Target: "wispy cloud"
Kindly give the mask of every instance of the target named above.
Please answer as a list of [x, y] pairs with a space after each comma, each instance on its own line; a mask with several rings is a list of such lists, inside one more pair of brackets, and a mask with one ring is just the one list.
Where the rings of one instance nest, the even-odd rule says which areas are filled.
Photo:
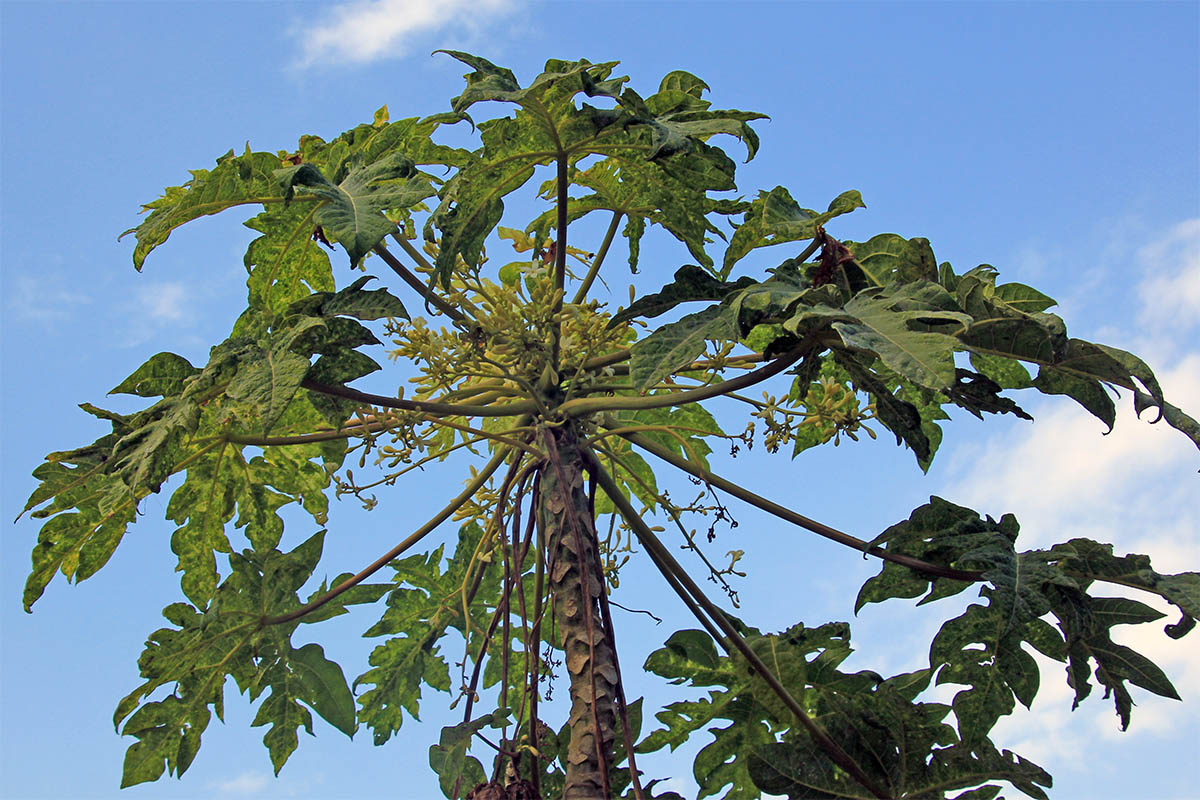
[[483, 25], [514, 8], [518, 0], [359, 0], [339, 5], [309, 27], [296, 32], [303, 48], [297, 66], [308, 67], [318, 64], [363, 64], [377, 60], [407, 55], [418, 37], [451, 29], [449, 33], [456, 38], [479, 31]]
[[138, 287], [135, 301], [145, 314], [153, 319], [161, 321], [180, 321], [186, 317], [186, 294], [184, 284], [175, 282], [146, 285]]
[[231, 796], [238, 797], [255, 794], [261, 792], [271, 784], [272, 778], [268, 773], [253, 771], [247, 771], [227, 780], [216, 782], [216, 788], [221, 796]]
[[77, 313], [79, 307], [91, 302], [89, 296], [72, 288], [63, 276], [44, 270], [37, 278], [27, 275], [16, 276], [12, 284], [12, 293], [6, 299], [5, 305], [17, 319], [36, 321], [59, 321], [68, 319]]
[[189, 298], [189, 288], [181, 282], [159, 282], [136, 286], [121, 308], [124, 337], [123, 344], [128, 347], [139, 345], [160, 333], [166, 323], [176, 326], [194, 320], [195, 298]]
[[1141, 322], [1152, 327], [1185, 327], [1200, 324], [1200, 217], [1180, 223], [1158, 240], [1144, 246], [1138, 253], [1138, 260], [1146, 271], [1146, 276], [1139, 287], [1139, 293], [1142, 304]]

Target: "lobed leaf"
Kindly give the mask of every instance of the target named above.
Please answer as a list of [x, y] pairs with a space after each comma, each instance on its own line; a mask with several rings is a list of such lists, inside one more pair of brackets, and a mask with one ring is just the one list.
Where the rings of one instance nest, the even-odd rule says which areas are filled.
[[317, 207], [311, 203], [295, 203], [290, 205], [272, 204], [261, 213], [245, 222], [245, 226], [262, 234], [251, 242], [244, 256], [244, 263], [248, 273], [248, 306], [267, 314], [283, 313], [289, 305], [316, 292], [326, 292], [334, 290], [334, 281], [328, 255], [314, 238]]
[[284, 189], [284, 200], [290, 200], [297, 189], [323, 199], [314, 216], [326, 236], [336, 241], [346, 249], [352, 268], [356, 267], [365, 255], [389, 234], [396, 230], [396, 224], [382, 214], [384, 210], [408, 209], [436, 193], [428, 177], [416, 170], [415, 163], [402, 153], [390, 153], [375, 161], [356, 167], [337, 185], [330, 182], [315, 165], [305, 163], [276, 170], [275, 175]]
[[[875, 353], [885, 365], [902, 377], [920, 386], [935, 390], [947, 390], [955, 381], [954, 352], [958, 343], [951, 334], [914, 329], [914, 323], [950, 322], [950, 330], [965, 326], [968, 318], [959, 313], [940, 310], [916, 299], [919, 288], [895, 294], [869, 289], [859, 293], [845, 305], [846, 313], [855, 317], [855, 321], [839, 321], [832, 324], [846, 346]], [[899, 305], [906, 301], [927, 307], [899, 309]]]
[[784, 187], [778, 186], [768, 192], [760, 192], [731, 239], [723, 260], [723, 270], [727, 275], [733, 266], [753, 249], [787, 242], [815, 238], [819, 228], [833, 218], [865, 206], [860, 193], [854, 190], [844, 192], [833, 200], [826, 211], [820, 213], [800, 207]]
[[[265, 626], [262, 620], [300, 607], [296, 591], [310, 577], [320, 557], [323, 535], [321, 531], [286, 554], [273, 548], [230, 555], [231, 574], [222, 583], [207, 607], [176, 603], [163, 610], [172, 626], [153, 632], [138, 663], [144, 683], [119, 703], [113, 719], [123, 734], [137, 738], [126, 754], [123, 787], [156, 779], [165, 771], [178, 776], [185, 772], [200, 747], [200, 736], [213, 713], [223, 714], [223, 685], [230, 676], [252, 700], [269, 691], [252, 724], [272, 726], [263, 738], [277, 773], [297, 746], [296, 728], [312, 731], [311, 716], [299, 703], [303, 702], [349, 736], [355, 729], [354, 703], [339, 667], [327, 659], [317, 644], [293, 648], [288, 640], [296, 622], [285, 626]], [[172, 685], [172, 692], [161, 700], [147, 700], [160, 686]]]
[[[1161, 616], [1139, 603], [1093, 596], [1087, 592], [1094, 580], [1106, 580], [1151, 591], [1178, 605], [1184, 618], [1167, 632], [1183, 636], [1195, 618], [1200, 578], [1195, 572], [1169, 576], [1152, 571], [1147, 556], [1114, 557], [1111, 546], [1079, 538], [1046, 550], [1016, 551], [1017, 522], [1008, 514], [999, 523], [935, 497], [929, 504], [917, 509], [908, 520], [891, 527], [871, 543], [933, 563], [980, 571], [982, 604], [973, 604], [961, 615], [945, 623], [930, 647], [930, 665], [939, 670], [937, 682], [966, 685], [952, 701], [963, 742], [980, 742], [999, 717], [1011, 712], [1015, 699], [1028, 706], [1036, 694], [1040, 680], [1036, 663], [1022, 647], [1026, 644], [1068, 665], [1068, 683], [1075, 691], [1076, 707], [1090, 692], [1091, 663], [1096, 664], [1094, 676], [1113, 699], [1123, 728], [1129, 724], [1132, 701], [1126, 682], [1173, 699], [1178, 694], [1160, 669], [1138, 652], [1110, 640], [1112, 625], [1154, 621]], [[923, 603], [959, 592], [970, 583], [932, 577], [886, 562], [882, 571], [863, 585], [855, 607], [893, 597], [914, 597], [927, 592]], [[1058, 631], [1041, 619], [1049, 614], [1057, 619]]]
[[[354, 688], [367, 684], [374, 686], [358, 696], [360, 721], [372, 729], [375, 744], [382, 744], [401, 728], [405, 712], [414, 719], [418, 718], [422, 685], [449, 692], [451, 687], [449, 669], [437, 643], [449, 628], [466, 634], [467, 622], [463, 616], [461, 592], [465, 592], [468, 576], [477, 566], [473, 555], [483, 532], [477, 525], [471, 522], [460, 529], [458, 545], [442, 569], [443, 548], [391, 562], [395, 585], [388, 597], [388, 606], [383, 616], [365, 635], [390, 637], [374, 649], [368, 659], [372, 668], [355, 679]], [[490, 614], [486, 607], [498, 600], [499, 580], [494, 574], [485, 574], [477, 591], [478, 603], [472, 609], [470, 623], [475, 630], [485, 630]]]

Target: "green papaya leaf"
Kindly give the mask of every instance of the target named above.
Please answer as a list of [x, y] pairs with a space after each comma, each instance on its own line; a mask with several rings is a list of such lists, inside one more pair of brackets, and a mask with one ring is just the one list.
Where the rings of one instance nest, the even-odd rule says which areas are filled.
[[215, 214], [234, 206], [280, 199], [283, 193], [273, 175], [281, 163], [277, 153], [251, 152], [248, 147], [243, 155], [235, 157], [233, 149], [217, 159], [217, 166], [211, 170], [194, 170], [190, 181], [182, 186], [168, 187], [162, 197], [144, 206], [142, 211], [151, 213], [136, 227], [122, 233], [121, 238], [133, 232], [137, 241], [133, 255], [134, 266], [140, 271], [149, 252], [166, 241], [175, 228], [201, 216]]
[[938, 267], [928, 240], [923, 238], [905, 239], [895, 234], [879, 234], [864, 243], [844, 242], [854, 256], [854, 260], [876, 286], [919, 281], [937, 282]]
[[466, 754], [475, 733], [492, 722], [491, 715], [484, 715], [476, 719], [453, 726], [447, 726], [442, 729], [439, 744], [429, 747], [429, 762], [431, 767], [438, 776], [442, 791], [448, 798], [471, 788], [487, 780], [480, 761]]
[[853, 322], [834, 322], [833, 326], [847, 346], [876, 353], [882, 362], [902, 377], [924, 387], [935, 390], [947, 390], [955, 381], [954, 353], [959, 342], [952, 334], [915, 330], [912, 323], [931, 321], [950, 323], [952, 332], [959, 327], [965, 327], [969, 319], [959, 313], [936, 310], [900, 310], [896, 308], [906, 295], [885, 293], [879, 289], [866, 289], [845, 305], [845, 312], [858, 319]]
[[707, 339], [723, 341], [737, 338], [734, 314], [729, 306], [718, 304], [699, 312], [687, 315], [676, 322], [662, 326], [649, 336], [636, 343], [632, 349], [630, 373], [635, 389], [644, 391], [693, 361], [704, 352]]
[[258, 349], [252, 357], [245, 359], [227, 389], [227, 394], [232, 398], [253, 404], [258, 408], [264, 434], [268, 433], [294, 397], [310, 367], [309, 359], [283, 348]]
[[112, 390], [108, 394], [130, 394], [146, 397], [165, 396], [178, 393], [187, 378], [201, 371], [184, 358], [173, 353], [163, 352], [155, 355]]
[[726, 282], [718, 280], [700, 268], [692, 265], [685, 265], [676, 271], [673, 282], [663, 287], [659, 292], [644, 296], [628, 307], [615, 314], [609, 323], [610, 329], [638, 317], [652, 318], [667, 312], [681, 303], [696, 301], [718, 301], [735, 291], [746, 288], [754, 283], [752, 279], [742, 278], [735, 282]]
[[362, 288], [373, 276], [363, 276], [347, 287], [331, 295], [320, 305], [320, 314], [326, 316], [347, 316], [362, 320], [374, 320], [388, 317], [408, 319], [408, 314], [400, 300], [384, 289], [366, 290]]
[[415, 169], [415, 163], [402, 153], [393, 153], [353, 169], [339, 184], [334, 185], [314, 165], [305, 163], [276, 170], [275, 175], [284, 190], [285, 199], [289, 200], [298, 189], [326, 200], [315, 213], [315, 221], [322, 226], [325, 236], [341, 244], [349, 254], [351, 268], [356, 267], [365, 255], [386, 236], [396, 230], [396, 224], [383, 215], [383, 210], [406, 209], [435, 194], [429, 178]]
[[316, 203], [272, 203], [261, 213], [245, 222], [245, 226], [262, 234], [251, 242], [243, 259], [248, 273], [247, 283], [250, 307], [271, 314], [281, 313], [292, 303], [315, 292], [325, 292], [334, 290], [334, 280], [328, 255], [313, 237], [316, 230]]
[[325, 720], [348, 736], [352, 736], [357, 726], [355, 703], [340, 666], [326, 658], [320, 645], [310, 643], [288, 653], [288, 666], [298, 674], [300, 684], [304, 691], [303, 699]]
[[815, 238], [819, 227], [835, 217], [865, 206], [860, 193], [854, 190], [844, 192], [830, 203], [827, 211], [819, 213], [799, 206], [784, 187], [778, 186], [768, 192], [761, 192], [745, 215], [744, 219], [732, 238], [724, 256], [723, 268], [726, 273], [740, 260], [753, 249], [787, 242]]

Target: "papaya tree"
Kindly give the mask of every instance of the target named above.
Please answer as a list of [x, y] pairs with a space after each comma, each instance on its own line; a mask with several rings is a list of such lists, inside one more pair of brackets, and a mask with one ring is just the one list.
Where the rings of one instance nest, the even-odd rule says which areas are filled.
[[[1178, 698], [1169, 678], [1146, 657], [1110, 638], [1112, 626], [1160, 620], [1148, 604], [1103, 593], [1112, 585], [1159, 595], [1179, 610], [1166, 635], [1182, 638], [1200, 615], [1200, 573], [1158, 574], [1144, 555], [1115, 555], [1112, 545], [1079, 538], [1042, 549], [1021, 549], [1014, 517], [994, 519], [936, 496], [869, 541], [814, 520], [710, 468], [712, 448], [760, 445], [779, 456], [886, 430], [927, 469], [939, 446], [948, 409], [1030, 418], [1010, 393], [1030, 389], [1071, 398], [1112, 428], [1116, 388], [1131, 395], [1135, 409], [1200, 443], [1200, 424], [1166, 400], [1150, 367], [1128, 351], [1069, 337], [1051, 298], [984, 265], [961, 272], [935, 259], [929, 240], [884, 233], [860, 242], [835, 238], [837, 218], [865, 205], [858, 191], [844, 191], [819, 212], [802, 206], [784, 186], [737, 196], [734, 161], [716, 144], [734, 137], [753, 159], [759, 113], [712, 108], [699, 77], [673, 71], [646, 97], [613, 75], [616, 64], [552, 60], [529, 85], [481, 57], [449, 51], [471, 70], [449, 112], [392, 121], [387, 111], [331, 140], [305, 135], [292, 151], [227, 153], [151, 203], [133, 233], [135, 268], [179, 226], [206, 215], [249, 207], [248, 304], [203, 365], [166, 351], [155, 355], [112, 389], [148, 401], [130, 414], [81, 405], [112, 428], [92, 444], [48, 455], [25, 511], [42, 521], [23, 598], [28, 611], [57, 572], [79, 582], [104, 567], [148, 496], [165, 489], [182, 596], [162, 610], [168, 625], [151, 633], [138, 662], [143, 682], [118, 702], [114, 719], [128, 746], [123, 786], [186, 772], [231, 683], [254, 703], [269, 757], [278, 773], [317, 714], [349, 736], [364, 725], [381, 745], [417, 714], [425, 688], [448, 692], [464, 712], [428, 749], [435, 780], [448, 798], [670, 798], [637, 769], [636, 756], [713, 733], [693, 765], [701, 796], [824, 798], [995, 798], [1004, 782], [1042, 799], [1052, 780], [1042, 768], [990, 739], [996, 721], [1035, 698], [1041, 679], [1033, 651], [1064, 664], [1076, 706], [1098, 685], [1128, 726], [1134, 687]], [[764, 633], [705, 593], [707, 583], [726, 589], [731, 569], [712, 564], [698, 520], [723, 517], [728, 496], [882, 564], [859, 592], [854, 608], [895, 598], [943, 599], [971, 590], [979, 595], [932, 638], [928, 667], [899, 675], [844, 671], [851, 631], [843, 621]], [[461, 491], [368, 565], [316, 582], [325, 535], [340, 535], [328, 500], [351, 495], [369, 505], [413, 470], [432, 469], [452, 455], [475, 459]], [[702, 700], [670, 703], [644, 727], [641, 701], [626, 697], [611, 606], [628, 559], [648, 559], [698, 625], [675, 633], [644, 662], [646, 671], [708, 691]], [[615, 299], [598, 290], [615, 244], [635, 272], [648, 225], [666, 229], [687, 259], [657, 292]], [[349, 613], [352, 606], [377, 606], [364, 634], [380, 641], [352, 683], [318, 643], [292, 644], [297, 629]], [[571, 704], [566, 720], [544, 720], [538, 708], [553, 680], [565, 680]], [[321, 531], [284, 547], [284, 514], [295, 503]], [[680, 502], [659, 487], [662, 470], [680, 471], [697, 486], [697, 499]], [[466, 124], [479, 139], [474, 150], [438, 143], [440, 127]], [[385, 351], [396, 374], [384, 394], [354, 384], [381, 369]], [[607, 225], [594, 242], [573, 233], [593, 213]], [[956, 689], [951, 702], [933, 702], [925, 692], [944, 683]], [[682, 545], [706, 568], [688, 571], [673, 554]], [[536, 210], [506, 228], [505, 203]], [[710, 412], [715, 400], [733, 401], [746, 417]], [[497, 102], [507, 115], [474, 119]]]

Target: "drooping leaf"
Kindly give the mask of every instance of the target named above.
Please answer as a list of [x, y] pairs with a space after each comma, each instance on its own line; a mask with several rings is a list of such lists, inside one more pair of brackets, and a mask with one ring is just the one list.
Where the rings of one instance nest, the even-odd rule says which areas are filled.
[[[834, 355], [835, 363], [845, 369], [855, 388], [868, 394], [872, 401], [877, 419], [896, 436], [897, 443], [903, 442], [912, 450], [923, 469], [927, 468], [936, 450], [936, 444], [931, 439], [922, 410], [891, 388], [886, 377], [880, 374], [876, 365], [866, 363], [848, 352], [836, 351]], [[926, 408], [929, 421], [932, 425], [932, 411]]]
[[298, 675], [300, 684], [304, 691], [302, 697], [321, 717], [348, 736], [352, 736], [356, 728], [356, 717], [355, 702], [339, 665], [326, 658], [320, 645], [310, 643], [288, 653], [288, 666]]
[[[405, 714], [418, 719], [422, 685], [448, 692], [451, 687], [449, 668], [437, 642], [449, 628], [466, 632], [460, 592], [465, 591], [469, 573], [478, 566], [472, 558], [483, 531], [474, 523], [461, 528], [457, 547], [442, 568], [443, 552], [441, 546], [428, 554], [411, 556], [393, 562], [395, 587], [388, 597], [388, 606], [382, 618], [366, 632], [367, 636], [388, 636], [383, 643], [375, 647], [369, 658], [371, 668], [355, 680], [354, 687], [366, 684], [374, 686], [358, 696], [360, 721], [372, 729], [375, 744], [382, 744], [401, 728]], [[493, 574], [484, 576], [476, 595], [481, 603], [494, 602], [499, 590], [499, 579]], [[477, 631], [487, 628], [489, 611], [476, 605], [472, 610], [471, 624]]]
[[450, 798], [487, 780], [480, 762], [467, 754], [475, 733], [492, 723], [491, 715], [485, 715], [470, 721], [443, 728], [438, 744], [429, 747], [429, 765], [438, 776], [440, 786], [446, 797]]
[[120, 478], [102, 473], [94, 460], [63, 459], [46, 463], [37, 468], [33, 475], [42, 481], [27, 505], [28, 510], [53, 497], [52, 505], [34, 513], [35, 517], [50, 516], [39, 532], [31, 557], [31, 568], [24, 587], [23, 604], [26, 611], [30, 611], [56, 573], [60, 572], [69, 580], [83, 580], [98, 571], [107, 561], [121, 540], [127, 527], [136, 518], [137, 508], [135, 497]]
[[1105, 387], [1100, 381], [1083, 378], [1050, 368], [1043, 367], [1033, 382], [1033, 386], [1043, 393], [1068, 395], [1104, 423], [1110, 432], [1115, 423], [1116, 415], [1115, 403]]
[[[1141, 654], [1110, 639], [1110, 626], [1157, 620], [1138, 604], [1127, 605], [1087, 593], [1092, 581], [1108, 579], [1157, 593], [1180, 607], [1185, 620], [1195, 619], [1200, 578], [1194, 573], [1166, 576], [1153, 571], [1146, 556], [1113, 557], [1112, 547], [1081, 538], [1044, 550], [1016, 551], [1017, 522], [1008, 514], [999, 523], [934, 497], [930, 504], [915, 510], [909, 520], [889, 528], [872, 543], [933, 563], [979, 572], [985, 604], [972, 604], [963, 614], [946, 623], [935, 638], [930, 651], [931, 668], [939, 669], [938, 682], [966, 685], [952, 701], [964, 742], [979, 742], [1000, 716], [1011, 712], [1015, 700], [1030, 705], [1039, 685], [1037, 664], [1023, 646], [1028, 645], [1049, 657], [1068, 662], [1068, 682], [1075, 691], [1076, 706], [1090, 694], [1090, 662], [1096, 663], [1095, 677], [1113, 699], [1123, 727], [1128, 726], [1133, 703], [1126, 682], [1173, 699], [1177, 693], [1160, 669]], [[856, 606], [893, 597], [914, 597], [928, 591], [923, 603], [964, 590], [970, 583], [926, 575], [886, 562], [882, 572], [864, 584]], [[1041, 618], [1050, 613], [1059, 621], [1057, 631]]]
[[1033, 386], [1032, 379], [1024, 366], [1017, 360], [1000, 356], [988, 355], [971, 351], [970, 360], [972, 365], [978, 372], [986, 377], [1002, 389], [1023, 389]]
[[271, 314], [283, 312], [290, 304], [315, 292], [326, 292], [334, 290], [334, 281], [328, 254], [313, 237], [316, 226], [316, 205], [312, 203], [270, 204], [262, 213], [244, 222], [245, 226], [262, 234], [251, 242], [243, 259], [248, 273], [247, 283], [250, 307]]
[[983, 413], [1003, 414], [1010, 413], [1032, 422], [1033, 418], [1009, 398], [1000, 396], [1001, 386], [986, 376], [961, 369], [956, 369], [956, 382], [947, 394], [952, 403], [969, 411], [981, 420]]
[[[1160, 408], [1163, 419], [1172, 427], [1183, 433], [1200, 448], [1200, 423], [1177, 407], [1165, 401]], [[1139, 414], [1144, 410], [1154, 406], [1153, 398], [1135, 389], [1134, 396], [1135, 409]]]
[[[338, 666], [325, 658], [318, 644], [290, 647], [289, 636], [297, 623], [263, 627], [258, 620], [295, 610], [302, 604], [295, 591], [309, 578], [321, 554], [323, 531], [288, 552], [247, 550], [230, 556], [231, 572], [205, 609], [178, 602], [163, 610], [172, 626], [153, 632], [138, 663], [144, 683], [120, 702], [113, 717], [122, 734], [138, 738], [127, 752], [122, 786], [155, 780], [165, 771], [178, 776], [185, 772], [199, 748], [201, 735], [213, 713], [223, 714], [223, 685], [232, 676], [242, 691], [257, 699], [263, 691], [269, 691], [252, 724], [272, 726], [264, 738], [277, 773], [297, 745], [296, 731], [300, 726], [311, 732], [311, 716], [299, 703], [308, 705], [349, 736], [355, 728], [353, 699]], [[146, 699], [165, 684], [174, 688], [163, 700]]]
[[124, 232], [122, 236], [134, 233], [137, 241], [133, 256], [134, 265], [140, 271], [149, 252], [166, 240], [175, 228], [198, 217], [217, 213], [234, 206], [280, 199], [283, 193], [273, 174], [282, 165], [277, 153], [251, 152], [248, 147], [243, 155], [235, 157], [233, 149], [217, 159], [217, 166], [211, 170], [194, 170], [190, 181], [184, 185], [165, 189], [162, 197], [145, 205], [142, 209], [151, 213], [137, 227]]
[[166, 397], [136, 417], [139, 424], [122, 435], [114, 444], [111, 455], [112, 464], [106, 468], [118, 473], [134, 493], [144, 488], [153, 491], [169, 476], [174, 466], [183, 455], [187, 438], [196, 430], [201, 416], [199, 403], [188, 397]]
[[1083, 575], [1083, 586], [1087, 581], [1111, 579], [1123, 585], [1131, 585], [1159, 595], [1176, 606], [1182, 614], [1193, 619], [1200, 618], [1200, 573], [1186, 572], [1173, 575], [1164, 575], [1153, 570], [1148, 556], [1135, 554], [1118, 557], [1114, 555], [1112, 545], [1102, 544], [1087, 539], [1077, 538], [1055, 546], [1046, 552], [1047, 557], [1054, 560], [1060, 567]]
[[663, 287], [659, 292], [644, 296], [628, 307], [615, 314], [609, 324], [610, 329], [637, 317], [653, 318], [667, 312], [681, 303], [696, 301], [720, 301], [732, 292], [748, 287], [754, 283], [752, 279], [742, 278], [734, 282], [726, 282], [718, 280], [696, 266], [686, 265], [676, 271], [673, 282]]
[[[1039, 365], [1038, 376], [1029, 384], [1044, 393], [1069, 395], [1111, 429], [1115, 421], [1115, 405], [1106, 387], [1113, 384], [1135, 391], [1135, 407], [1139, 413], [1147, 408], [1156, 408], [1161, 416], [1167, 416], [1167, 404], [1155, 375], [1141, 359], [1122, 350], [1068, 337], [1061, 319], [1046, 313], [1029, 313], [1016, 316], [992, 316], [972, 323], [957, 336], [974, 357], [984, 358], [985, 370], [989, 364], [999, 381], [1020, 389], [1024, 386], [1023, 369], [1016, 361], [1026, 361]], [[1177, 414], [1171, 414], [1178, 424], [1173, 425], [1195, 440], [1185, 420]], [[1027, 295], [1009, 289], [1009, 294]]]
[[[962, 742], [945, 720], [951, 706], [915, 701], [929, 683], [931, 669], [885, 678], [873, 672], [844, 673], [838, 668], [850, 654], [849, 627], [841, 622], [811, 628], [798, 624], [779, 634], [763, 635], [751, 629], [746, 632], [747, 641], [795, 698], [800, 698], [814, 719], [873, 782], [894, 797], [946, 798], [949, 792], [1007, 780], [1034, 797], [1046, 798], [1039, 786], [1049, 786], [1049, 776], [1039, 767], [1007, 751], [1001, 752], [985, 737], [973, 743]], [[707, 634], [700, 631], [680, 631], [646, 661], [646, 669], [672, 681], [713, 688], [699, 700], [672, 703], [656, 716], [665, 727], [652, 732], [637, 749], [648, 753], [669, 745], [672, 749], [705, 727], [714, 738], [696, 757], [695, 775], [702, 797], [718, 794], [725, 797], [758, 798], [764, 793], [798, 798], [871, 798], [875, 796], [852, 779], [813, 742], [773, 693], [738, 661], [719, 654]], [[726, 727], [713, 726], [715, 720], [730, 720]]]

